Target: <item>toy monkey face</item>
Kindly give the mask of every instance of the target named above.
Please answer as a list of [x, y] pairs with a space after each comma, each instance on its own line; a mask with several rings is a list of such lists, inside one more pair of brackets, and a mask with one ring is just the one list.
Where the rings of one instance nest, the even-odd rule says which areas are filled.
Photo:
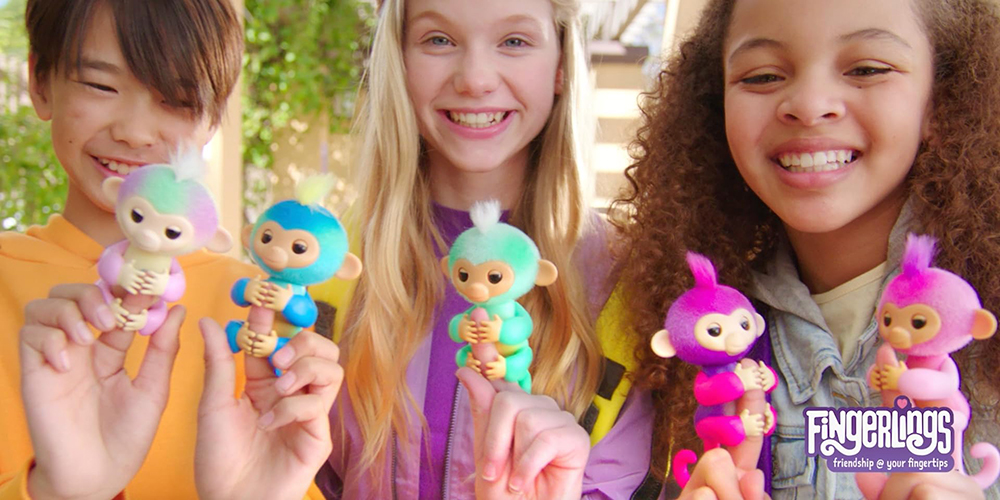
[[460, 258], [455, 261], [451, 271], [450, 278], [459, 293], [472, 303], [482, 303], [492, 298], [506, 293], [511, 287], [516, 279], [513, 269], [506, 262], [498, 260], [488, 261], [475, 266], [468, 259]]
[[287, 230], [281, 227], [277, 222], [270, 220], [265, 222], [253, 233], [255, 238], [252, 244], [253, 252], [265, 266], [275, 271], [281, 271], [287, 268], [304, 268], [313, 264], [318, 258], [321, 252], [320, 244], [314, 235], [308, 231], [299, 229]]
[[144, 251], [168, 255], [178, 255], [184, 253], [194, 245], [195, 235], [195, 229], [185, 216], [159, 213], [148, 200], [139, 196], [134, 196], [124, 201], [117, 209], [117, 217], [120, 225], [130, 241]]
[[883, 307], [878, 326], [881, 337], [895, 349], [908, 349], [915, 345], [929, 341], [937, 335], [941, 328], [941, 319], [935, 308], [922, 304], [912, 304], [899, 309], [894, 303], [886, 303]]
[[729, 355], [736, 355], [745, 351], [764, 330], [759, 326], [754, 314], [744, 308], [740, 308], [727, 315], [720, 313], [710, 313], [703, 316], [695, 323], [694, 334], [696, 341], [705, 348], [717, 352], [725, 352]]

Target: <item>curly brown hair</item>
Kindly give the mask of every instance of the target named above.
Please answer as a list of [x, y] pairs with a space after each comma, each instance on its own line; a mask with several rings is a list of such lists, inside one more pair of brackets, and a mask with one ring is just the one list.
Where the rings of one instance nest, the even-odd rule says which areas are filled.
[[[698, 26], [658, 75], [654, 89], [645, 94], [641, 107], [644, 121], [631, 148], [634, 163], [625, 171], [632, 189], [613, 203], [612, 217], [625, 233], [625, 266], [623, 281], [631, 305], [633, 330], [643, 339], [636, 353], [641, 368], [633, 375], [637, 386], [652, 389], [657, 412], [653, 469], [662, 473], [672, 450], [699, 445], [690, 428], [696, 404], [690, 393], [697, 368], [680, 361], [658, 357], [647, 347], [652, 334], [662, 327], [662, 319], [671, 302], [693, 284], [684, 256], [687, 249], [705, 254], [716, 264], [721, 282], [746, 290], [751, 282], [751, 270], [760, 270], [773, 255], [784, 230], [780, 220], [743, 181], [730, 154], [725, 131], [723, 47], [735, 0], [712, 0], [703, 12]], [[1000, 17], [992, 0], [923, 0], [916, 6], [935, 52], [930, 139], [921, 146], [905, 183], [921, 231], [939, 238], [936, 264], [966, 277], [978, 291], [987, 309], [1000, 310], [1000, 195], [1000, 96]], [[977, 360], [979, 380], [1000, 380], [1000, 340], [976, 343], [956, 357], [963, 370]]]

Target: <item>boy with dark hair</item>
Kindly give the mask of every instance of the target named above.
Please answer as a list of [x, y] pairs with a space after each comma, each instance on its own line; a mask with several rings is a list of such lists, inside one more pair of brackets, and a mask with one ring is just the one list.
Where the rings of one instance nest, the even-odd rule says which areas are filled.
[[[159, 330], [148, 338], [117, 330], [96, 286], [58, 284], [96, 282], [96, 263], [104, 247], [123, 239], [109, 202], [102, 194], [101, 183], [110, 176], [124, 177], [150, 163], [165, 163], [178, 147], [204, 147], [218, 126], [241, 67], [242, 28], [229, 0], [28, 0], [25, 20], [30, 40], [30, 96], [40, 118], [51, 122], [53, 148], [70, 181], [64, 212], [22, 234], [0, 232], [0, 430], [0, 498], [108, 498], [114, 496], [194, 498], [207, 492], [225, 496], [238, 495], [229, 478], [219, 477], [220, 460], [242, 479], [261, 477], [247, 462], [253, 461], [282, 470], [293, 485], [282, 491], [257, 490], [264, 496], [310, 491], [318, 497], [310, 479], [327, 455], [316, 462], [302, 461], [289, 468], [285, 455], [303, 451], [274, 448], [276, 427], [286, 434], [306, 432], [288, 424], [289, 415], [313, 424], [302, 412], [285, 408], [303, 391], [326, 394], [321, 403], [328, 411], [340, 382], [335, 354], [305, 334], [284, 364], [299, 382], [277, 381], [254, 360], [237, 364], [217, 338], [217, 325], [204, 321], [205, 350], [194, 320], [181, 327], [184, 315], [228, 320], [246, 314], [229, 299], [229, 289], [236, 280], [259, 271], [234, 259], [204, 251], [178, 258], [187, 278], [187, 293]], [[246, 444], [217, 429], [238, 410], [254, 418], [230, 425], [239, 432], [248, 431], [257, 441]], [[243, 385], [256, 387], [238, 402], [229, 396], [243, 392]], [[326, 411], [311, 408], [328, 427]], [[300, 367], [302, 359], [312, 359], [313, 369]], [[311, 382], [319, 375], [328, 375], [324, 385]], [[212, 434], [195, 436], [198, 428], [215, 430]]]

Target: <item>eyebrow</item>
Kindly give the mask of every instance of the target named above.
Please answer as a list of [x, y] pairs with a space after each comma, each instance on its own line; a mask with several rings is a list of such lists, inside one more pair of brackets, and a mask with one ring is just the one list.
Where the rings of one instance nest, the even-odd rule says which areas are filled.
[[[887, 30], [876, 28], [869, 28], [860, 30], [840, 36], [839, 39], [842, 43], [850, 42], [856, 40], [886, 40], [903, 46], [909, 49], [913, 47], [901, 37]], [[742, 53], [755, 49], [764, 47], [771, 48], [783, 48], [784, 44], [776, 40], [768, 38], [758, 37], [746, 41], [739, 45], [729, 56], [728, 61], [731, 63], [733, 59]]]
[[85, 57], [82, 57], [79, 62], [79, 69], [90, 69], [118, 75], [122, 73], [121, 68], [116, 65], [109, 62], [98, 59], [93, 59]]
[[[537, 29], [542, 29], [542, 25], [536, 18], [523, 14], [513, 14], [497, 21], [495, 24], [509, 24], [526, 23]], [[428, 10], [420, 13], [407, 20], [407, 23], [415, 23], [424, 20], [429, 20], [441, 22], [447, 24], [452, 22], [446, 16], [435, 10]]]

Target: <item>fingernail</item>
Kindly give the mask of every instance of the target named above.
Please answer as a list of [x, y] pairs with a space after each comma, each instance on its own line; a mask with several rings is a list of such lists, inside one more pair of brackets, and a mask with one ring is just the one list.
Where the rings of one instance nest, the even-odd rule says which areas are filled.
[[293, 358], [295, 353], [292, 347], [287, 345], [281, 349], [273, 355], [273, 362], [280, 368], [287, 368]]
[[64, 350], [59, 353], [58, 359], [59, 357], [59, 363], [61, 371], [65, 372], [70, 370], [70, 359], [68, 353]]
[[260, 417], [258, 421], [258, 427], [263, 430], [264, 430], [274, 421], [275, 417], [274, 413], [275, 412], [271, 411]]
[[516, 494], [520, 494], [522, 491], [521, 479], [517, 478], [512, 478], [508, 484], [508, 489], [510, 493]]
[[100, 306], [97, 311], [97, 320], [99, 329], [103, 331], [108, 331], [115, 328], [116, 324], [114, 316], [110, 310], [104, 306]]
[[495, 480], [497, 477], [496, 467], [491, 463], [487, 463], [484, 467], [482, 476], [484, 480], [491, 481]]
[[89, 345], [94, 339], [93, 333], [91, 331], [83, 322], [79, 322], [73, 326], [74, 334], [79, 342], [83, 345]]
[[295, 381], [295, 374], [289, 371], [277, 379], [275, 383], [275, 387], [279, 392], [283, 393], [287, 393]]

